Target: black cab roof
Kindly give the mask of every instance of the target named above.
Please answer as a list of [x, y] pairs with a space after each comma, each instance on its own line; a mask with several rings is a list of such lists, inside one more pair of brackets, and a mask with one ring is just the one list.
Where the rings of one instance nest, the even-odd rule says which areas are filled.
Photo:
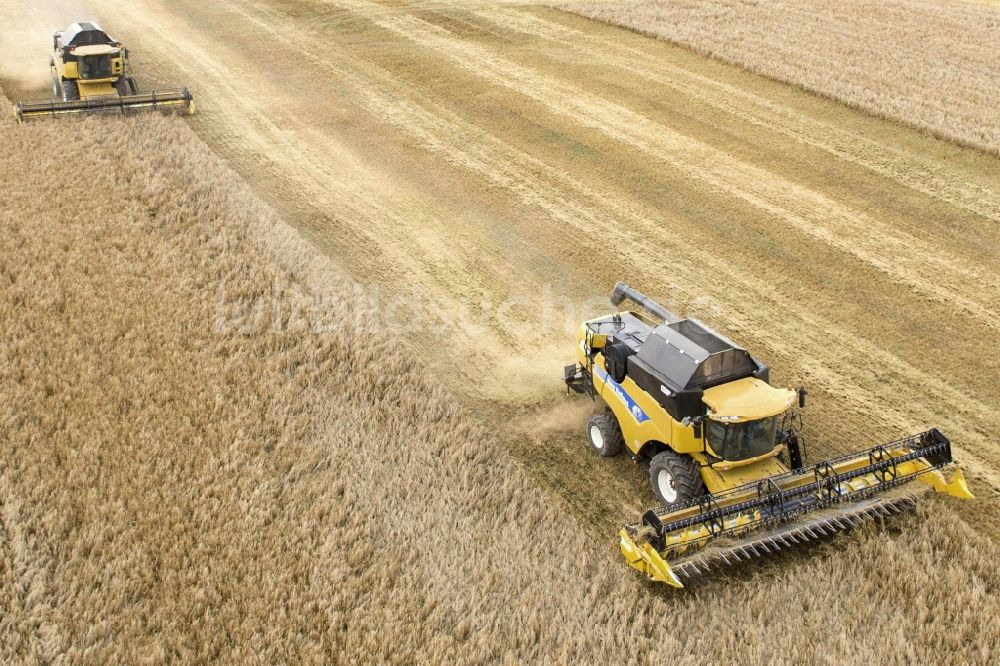
[[108, 34], [95, 23], [89, 22], [78, 22], [73, 24], [66, 30], [62, 32], [60, 37], [63, 47], [69, 47], [99, 44], [117, 44], [116, 40], [112, 39]]

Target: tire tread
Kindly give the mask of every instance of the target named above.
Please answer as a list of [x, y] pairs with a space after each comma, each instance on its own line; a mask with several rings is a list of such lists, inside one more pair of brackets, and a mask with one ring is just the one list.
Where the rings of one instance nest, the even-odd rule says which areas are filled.
[[[624, 440], [616, 417], [610, 411], [592, 416], [588, 421], [586, 435], [590, 448], [602, 457], [612, 457], [621, 453], [624, 445]], [[590, 438], [590, 431], [593, 425], [598, 426], [604, 438], [605, 445], [603, 449], [596, 448]]]

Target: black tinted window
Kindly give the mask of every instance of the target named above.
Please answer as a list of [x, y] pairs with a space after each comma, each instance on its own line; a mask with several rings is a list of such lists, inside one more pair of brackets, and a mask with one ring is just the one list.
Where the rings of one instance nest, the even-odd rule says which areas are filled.
[[108, 78], [112, 76], [110, 56], [104, 55], [99, 56], [87, 56], [79, 58], [79, 73], [81, 79], [95, 79]]

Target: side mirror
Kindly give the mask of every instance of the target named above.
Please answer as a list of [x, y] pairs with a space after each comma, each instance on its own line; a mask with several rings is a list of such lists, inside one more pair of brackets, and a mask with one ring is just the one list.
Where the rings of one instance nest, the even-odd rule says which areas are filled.
[[697, 417], [693, 418], [689, 416], [685, 416], [680, 422], [682, 426], [687, 427], [692, 426], [694, 436], [697, 440], [702, 438], [702, 423], [705, 417]]
[[798, 398], [799, 408], [805, 408], [806, 404], [806, 396], [809, 392], [803, 387], [798, 388]]

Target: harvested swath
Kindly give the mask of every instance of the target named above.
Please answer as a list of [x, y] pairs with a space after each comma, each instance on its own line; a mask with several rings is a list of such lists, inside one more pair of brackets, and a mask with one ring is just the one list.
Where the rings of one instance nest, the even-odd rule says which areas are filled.
[[1000, 4], [946, 0], [932, 4], [914, 0], [848, 0], [832, 3], [815, 0], [779, 0], [772, 2], [697, 0], [585, 0], [557, 5], [562, 9], [672, 41], [889, 119], [899, 121], [956, 142], [1000, 154], [1000, 122], [995, 109], [995, 91], [1000, 89]]
[[[997, 547], [959, 522], [947, 503], [935, 502], [902, 533], [861, 534], [791, 561], [748, 569], [680, 595], [645, 586], [618, 560], [612, 537], [599, 544], [559, 508], [561, 500], [534, 487], [491, 434], [464, 412], [390, 335], [318, 328], [317, 298], [344, 322], [355, 314], [340, 306], [352, 286], [270, 212], [176, 119], [92, 119], [18, 127], [0, 118], [4, 186], [0, 193], [0, 405], [0, 662], [224, 661], [574, 661], [769, 662], [778, 654], [794, 660], [987, 660], [1000, 646]], [[288, 306], [263, 308], [256, 326], [252, 315], [234, 315], [240, 296]], [[276, 283], [288, 297], [269, 300]], [[220, 298], [229, 319], [218, 320]]]

